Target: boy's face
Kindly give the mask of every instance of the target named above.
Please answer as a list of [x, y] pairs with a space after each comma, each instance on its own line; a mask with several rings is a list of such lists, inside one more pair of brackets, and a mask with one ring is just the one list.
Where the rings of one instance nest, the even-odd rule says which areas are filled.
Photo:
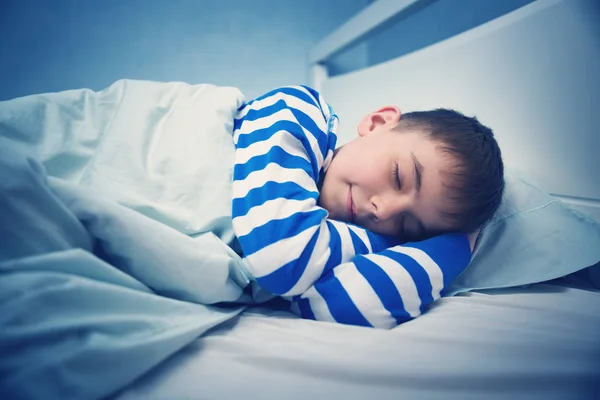
[[400, 111], [394, 107], [385, 107], [364, 118], [358, 126], [358, 137], [337, 150], [324, 178], [320, 193], [319, 204], [329, 211], [330, 218], [356, 224], [377, 233], [400, 236], [404, 240], [420, 240], [451, 229], [450, 224], [442, 217], [442, 211], [448, 208], [448, 194], [443, 182], [443, 171], [448, 171], [452, 165], [449, 156], [437, 150], [436, 144], [420, 132], [401, 132], [394, 130], [400, 118]]

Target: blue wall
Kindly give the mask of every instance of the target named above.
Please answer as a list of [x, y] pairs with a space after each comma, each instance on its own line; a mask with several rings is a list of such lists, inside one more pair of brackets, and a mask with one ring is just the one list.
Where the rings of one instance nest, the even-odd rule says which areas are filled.
[[[250, 98], [274, 87], [287, 84], [308, 83], [307, 53], [315, 43], [367, 5], [367, 0], [0, 0], [0, 100], [36, 93], [86, 87], [98, 90], [121, 78], [144, 79], [163, 81], [179, 80], [194, 83], [209, 83], [237, 86]], [[363, 50], [355, 53], [350, 63], [364, 63], [367, 52]]]

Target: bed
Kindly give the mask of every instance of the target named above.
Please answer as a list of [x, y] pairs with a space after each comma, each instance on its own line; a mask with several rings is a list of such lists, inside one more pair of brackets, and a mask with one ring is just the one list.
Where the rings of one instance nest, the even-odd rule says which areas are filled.
[[[45, 204], [49, 213], [58, 213], [66, 206], [97, 235], [90, 243], [76, 230], [55, 234], [80, 249], [99, 249], [122, 268], [117, 272], [77, 251], [59, 251], [53, 263], [61, 268], [55, 287], [72, 286], [76, 275], [85, 284], [80, 292], [69, 292], [71, 304], [82, 304], [88, 315], [112, 315], [108, 325], [76, 313], [61, 321], [67, 326], [88, 325], [69, 338], [74, 349], [94, 348], [83, 359], [37, 349], [21, 352], [9, 343], [32, 333], [14, 321], [46, 321], [39, 311], [11, 316], [9, 305], [28, 296], [0, 284], [3, 332], [1, 374], [20, 368], [30, 376], [31, 387], [16, 392], [17, 375], [2, 382], [3, 398], [226, 399], [236, 398], [455, 399], [584, 399], [597, 397], [600, 379], [600, 157], [599, 114], [596, 109], [600, 101], [600, 7], [592, 0], [539, 0], [464, 33], [390, 61], [343, 75], [328, 77], [327, 60], [349, 46], [373, 36], [383, 24], [399, 19], [432, 2], [412, 0], [378, 0], [316, 45], [309, 57], [314, 87], [321, 91], [340, 117], [340, 142], [350, 140], [359, 117], [385, 103], [396, 104], [406, 111], [448, 106], [476, 116], [494, 128], [510, 173], [508, 195], [502, 211], [481, 233], [471, 265], [444, 297], [422, 316], [389, 331], [303, 320], [280, 308], [276, 300], [260, 304], [208, 306], [214, 293], [234, 299], [244, 295], [236, 285], [243, 276], [202, 276], [204, 266], [191, 268], [201, 255], [204, 265], [219, 263], [234, 272], [236, 259], [227, 245], [234, 239], [225, 222], [227, 210], [216, 210], [211, 221], [190, 219], [187, 208], [174, 210], [166, 203], [146, 204], [140, 198], [153, 195], [158, 186], [139, 186], [139, 176], [131, 174], [126, 181], [100, 180], [82, 160], [88, 158], [89, 143], [102, 142], [103, 157], [93, 156], [94, 168], [137, 168], [142, 163], [136, 154], [116, 157], [124, 148], [122, 140], [115, 144], [102, 137], [86, 137], [70, 150], [71, 162], [80, 166], [67, 168], [48, 141], [44, 142], [44, 167], [53, 172], [46, 183], [62, 202]], [[146, 126], [174, 113], [167, 93], [183, 93], [194, 101], [212, 90], [223, 103], [210, 102], [219, 117], [238, 107], [242, 98], [233, 88], [166, 86], [148, 86], [125, 81], [100, 95], [77, 92], [59, 98], [61, 113], [87, 115], [67, 127], [71, 131], [84, 126], [125, 126], [123, 133], [136, 127], [121, 114], [93, 113], [93, 125], [85, 111], [101, 109], [113, 101], [123, 108], [135, 102], [160, 103], [145, 119]], [[23, 279], [40, 270], [40, 260], [33, 257], [18, 264], [27, 273], [15, 274], [16, 266], [0, 260], [3, 279]], [[87, 192], [90, 186], [122, 194], [118, 201], [150, 218], [145, 219]], [[156, 274], [160, 263], [177, 264], [168, 279]], [[223, 175], [209, 176], [212, 194], [222, 190]], [[156, 148], [156, 144], [131, 137], [129, 146]], [[164, 256], [171, 244], [181, 251], [176, 262]], [[3, 118], [5, 137], [18, 137], [20, 130], [7, 130], [9, 118]], [[155, 176], [168, 178], [170, 165], [160, 164]], [[151, 291], [167, 293], [174, 299], [156, 300]], [[191, 108], [174, 117], [192, 121]], [[43, 361], [37, 371], [28, 371], [25, 364]], [[212, 227], [214, 234], [201, 233], [195, 224]], [[179, 137], [179, 142], [192, 146], [197, 138]], [[213, 206], [195, 198], [194, 208]], [[179, 144], [169, 149], [191, 156]], [[90, 291], [102, 298], [98, 303], [88, 299]], [[46, 112], [45, 121], [63, 127]], [[106, 292], [108, 284], [128, 288]], [[28, 171], [38, 172], [35, 162], [28, 162]], [[77, 181], [83, 188], [65, 185], [68, 180]], [[39, 103], [45, 106], [55, 98], [45, 97]], [[215, 118], [213, 126], [228, 126]], [[215, 154], [204, 154], [205, 160], [214, 160]], [[145, 236], [142, 244], [130, 238]], [[42, 146], [30, 138], [22, 142]], [[104, 244], [109, 231], [111, 247]], [[232, 156], [223, 149], [221, 159]]]

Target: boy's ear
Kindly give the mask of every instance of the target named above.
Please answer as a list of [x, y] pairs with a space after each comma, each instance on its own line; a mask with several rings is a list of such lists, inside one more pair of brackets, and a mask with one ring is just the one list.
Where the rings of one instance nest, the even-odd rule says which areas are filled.
[[359, 136], [366, 136], [380, 126], [385, 125], [395, 126], [399, 121], [401, 116], [401, 112], [399, 108], [394, 106], [385, 106], [376, 111], [369, 114], [360, 121], [357, 128]]

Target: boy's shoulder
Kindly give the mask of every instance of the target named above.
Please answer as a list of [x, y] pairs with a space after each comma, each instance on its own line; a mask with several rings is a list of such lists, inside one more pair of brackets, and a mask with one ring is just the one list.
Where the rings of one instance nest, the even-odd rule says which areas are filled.
[[[258, 142], [275, 145], [286, 138], [295, 137], [309, 156], [315, 173], [323, 167], [328, 167], [337, 142], [337, 130], [338, 120], [332, 108], [325, 101], [319, 92], [310, 87], [302, 85], [278, 87], [252, 100], [241, 107], [234, 121], [234, 142], [237, 149], [245, 149]], [[313, 178], [318, 178], [318, 172]]]
[[[253, 121], [257, 119], [268, 117], [272, 118], [276, 116], [280, 119], [290, 119], [304, 128], [310, 131], [316, 129], [328, 134], [334, 133], [338, 118], [333, 109], [324, 99], [320, 93], [311, 87], [303, 85], [280, 86], [246, 103], [239, 109], [234, 127], [239, 127], [243, 121]], [[290, 111], [289, 118], [284, 117], [285, 114], [280, 113], [283, 109]]]

